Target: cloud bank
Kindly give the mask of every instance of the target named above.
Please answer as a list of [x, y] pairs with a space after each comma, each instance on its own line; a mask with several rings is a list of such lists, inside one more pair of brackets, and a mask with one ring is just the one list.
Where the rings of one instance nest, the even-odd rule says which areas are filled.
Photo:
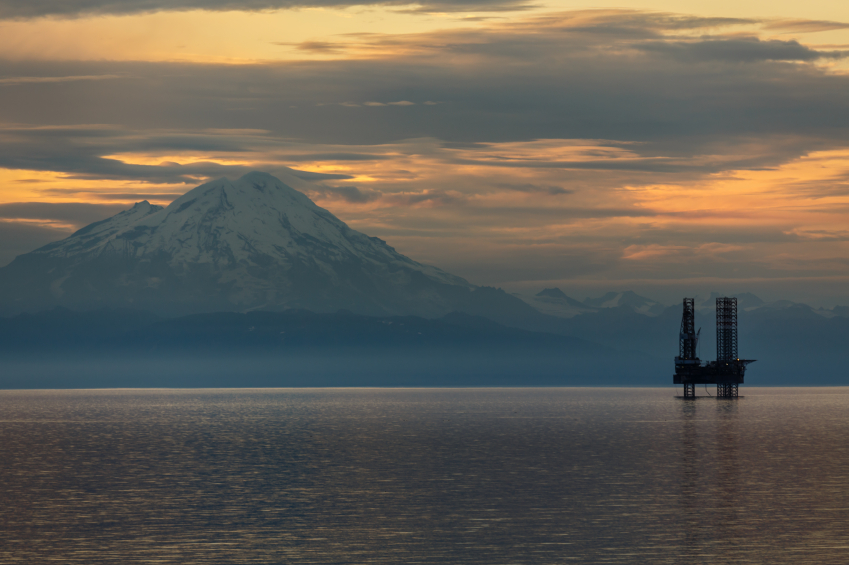
[[157, 0], [43, 0], [36, 2], [13, 0], [0, 0], [0, 19], [28, 19], [48, 16], [61, 17], [72, 17], [106, 15], [127, 15], [166, 11], [252, 11], [256, 12], [274, 10], [308, 8], [340, 8], [365, 5], [407, 7], [412, 10], [426, 12], [458, 12], [523, 10], [533, 6], [532, 2], [520, 0], [374, 0], [365, 2], [361, 0]]

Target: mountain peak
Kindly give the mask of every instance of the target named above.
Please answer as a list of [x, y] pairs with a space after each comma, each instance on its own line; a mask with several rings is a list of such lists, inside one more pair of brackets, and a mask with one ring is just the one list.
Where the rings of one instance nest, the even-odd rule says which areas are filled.
[[760, 307], [766, 304], [762, 299], [751, 293], [721, 294], [717, 292], [712, 292], [709, 297], [700, 303], [700, 308], [710, 308], [715, 307], [716, 298], [723, 297], [736, 297], [738, 300], [738, 306], [743, 309]]
[[[409, 259], [379, 239], [352, 229], [288, 183], [309, 189], [309, 183], [286, 174], [286, 182], [258, 170], [233, 181], [223, 177], [195, 187], [164, 208], [144, 201], [112, 217], [82, 228], [67, 238], [21, 256], [0, 271], [0, 294], [7, 288], [6, 296], [29, 295], [38, 307], [147, 306], [158, 311], [177, 308], [182, 312], [222, 310], [276, 309], [297, 307], [330, 312], [344, 307], [358, 313], [393, 313], [444, 314], [456, 308], [456, 298], [474, 287], [461, 278]], [[21, 300], [18, 310], [33, 310]], [[29, 289], [25, 280], [40, 281]]]
[[556, 287], [554, 288], [546, 288], [535, 295], [539, 297], [544, 297], [564, 299], [568, 298], [566, 294], [562, 292], [562, 290]]
[[639, 295], [631, 290], [620, 292], [608, 292], [604, 295], [598, 298], [587, 298], [584, 302], [586, 305], [598, 308], [606, 308], [627, 307], [632, 309], [636, 312], [651, 315], [657, 315], [665, 309], [665, 306], [656, 301], [650, 299]]

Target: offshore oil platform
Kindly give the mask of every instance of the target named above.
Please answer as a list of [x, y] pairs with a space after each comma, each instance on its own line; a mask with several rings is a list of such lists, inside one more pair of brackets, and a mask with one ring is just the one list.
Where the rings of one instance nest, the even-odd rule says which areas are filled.
[[722, 297], [716, 299], [716, 327], [717, 357], [716, 361], [702, 362], [697, 355], [697, 350], [700, 331], [696, 332], [694, 298], [683, 298], [683, 313], [679, 341], [679, 355], [675, 357], [675, 365], [674, 384], [684, 384], [684, 399], [694, 399], [696, 384], [716, 384], [716, 398], [739, 398], [739, 384], [743, 383], [746, 366], [756, 360], [740, 359], [738, 353], [737, 298]]

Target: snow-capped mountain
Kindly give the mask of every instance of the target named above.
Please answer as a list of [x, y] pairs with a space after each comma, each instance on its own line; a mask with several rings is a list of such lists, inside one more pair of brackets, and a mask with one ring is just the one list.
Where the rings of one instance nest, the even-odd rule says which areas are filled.
[[625, 306], [632, 308], [635, 312], [655, 316], [660, 314], [666, 307], [666, 306], [648, 298], [638, 295], [632, 291], [626, 291], [624, 292], [609, 292], [598, 298], [589, 298], [585, 299], [584, 304], [590, 307], [597, 308], [612, 308]]
[[441, 315], [457, 307], [476, 287], [461, 278], [405, 257], [381, 240], [355, 231], [293, 187], [306, 182], [284, 175], [285, 182], [265, 173], [253, 172], [235, 181], [222, 178], [196, 187], [164, 208], [143, 202], [108, 219], [87, 226], [66, 238], [19, 257], [0, 271], [0, 312], [9, 313], [39, 310], [59, 305], [80, 308], [106, 306], [143, 308], [172, 314], [222, 310], [279, 309], [297, 307], [320, 311], [348, 309], [359, 313]]
[[707, 299], [696, 298], [696, 307], [699, 309], [706, 309], [715, 310], [717, 297], [732, 296], [738, 298], [738, 307], [743, 310], [751, 310], [759, 308], [767, 304], [766, 302], [753, 294], [745, 292], [741, 293], [723, 294], [716, 292], [712, 292]]
[[542, 313], [563, 318], [570, 318], [579, 314], [596, 311], [598, 309], [586, 305], [568, 296], [560, 289], [556, 287], [554, 288], [547, 288], [533, 295], [527, 295], [517, 294], [521, 299], [534, 308]]

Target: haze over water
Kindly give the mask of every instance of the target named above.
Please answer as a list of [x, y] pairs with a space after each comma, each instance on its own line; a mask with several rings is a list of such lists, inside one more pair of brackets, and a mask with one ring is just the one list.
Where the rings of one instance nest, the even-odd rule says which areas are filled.
[[741, 389], [745, 397], [733, 402], [704, 397], [687, 403], [669, 389], [374, 389], [1, 391], [0, 413], [3, 455], [0, 459], [0, 562], [138, 563], [845, 563], [849, 547], [849, 417], [849, 389]]

